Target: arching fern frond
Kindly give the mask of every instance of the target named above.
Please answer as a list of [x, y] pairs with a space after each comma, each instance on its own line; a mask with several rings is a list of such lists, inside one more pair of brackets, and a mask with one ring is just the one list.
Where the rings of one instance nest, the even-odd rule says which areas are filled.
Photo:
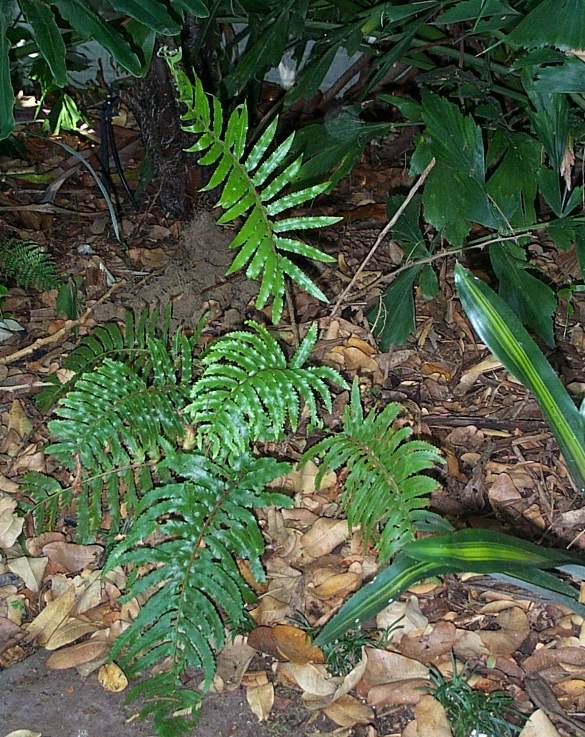
[[[177, 330], [171, 339], [169, 335], [169, 326], [171, 318], [171, 306], [167, 305], [164, 309], [145, 309], [135, 316], [130, 310], [126, 314], [123, 327], [115, 322], [98, 326], [88, 335], [82, 339], [80, 343], [63, 361], [63, 367], [73, 374], [62, 384], [56, 374], [49, 375], [48, 380], [51, 384], [45, 388], [35, 397], [38, 408], [47, 412], [56, 401], [71, 391], [82, 374], [92, 371], [107, 358], [121, 362], [131, 367], [147, 379], [151, 373], [150, 364], [152, 357], [147, 343], [149, 339], [156, 339], [163, 344], [177, 366], [184, 362], [184, 355], [190, 356], [199, 339], [205, 323], [203, 317], [196, 325], [193, 336], [187, 337], [182, 330]], [[184, 381], [188, 381], [188, 377], [184, 375]]]
[[414, 538], [414, 525], [428, 504], [428, 496], [437, 485], [437, 481], [428, 475], [420, 474], [443, 460], [437, 449], [426, 441], [408, 440], [413, 431], [408, 427], [394, 428], [393, 424], [403, 408], [397, 403], [390, 403], [378, 414], [373, 410], [364, 417], [357, 381], [353, 381], [351, 401], [344, 411], [344, 428], [342, 432], [324, 439], [304, 453], [301, 463], [316, 457], [322, 459], [317, 484], [327, 469], [335, 470], [343, 466], [348, 468], [342, 499], [350, 525], [360, 525], [366, 539], [375, 539], [382, 560], [386, 560]]
[[58, 272], [52, 256], [41, 246], [35, 243], [27, 241], [20, 241], [16, 239], [0, 240], [0, 273], [7, 279], [15, 280], [16, 285], [24, 288], [33, 286], [42, 291], [54, 288], [60, 285], [63, 281]]
[[244, 216], [245, 220], [229, 247], [239, 250], [228, 271], [228, 275], [246, 267], [246, 277], [262, 279], [255, 306], [261, 310], [272, 296], [272, 320], [276, 324], [281, 318], [286, 276], [318, 300], [328, 301], [323, 292], [290, 258], [289, 253], [322, 262], [333, 262], [332, 257], [291, 235], [296, 231], [320, 228], [337, 223], [342, 218], [319, 216], [298, 216], [277, 219], [281, 213], [309, 202], [328, 188], [329, 182], [282, 194], [293, 182], [301, 167], [301, 157], [290, 161], [289, 155], [294, 139], [294, 133], [271, 151], [279, 122], [276, 117], [251, 148], [247, 148], [248, 122], [247, 108], [242, 105], [236, 107], [225, 125], [222, 107], [218, 99], [206, 94], [198, 77], [194, 86], [179, 66], [180, 52], [164, 52], [175, 80], [180, 102], [187, 106], [182, 118], [185, 131], [198, 135], [198, 140], [188, 151], [206, 153], [199, 161], [200, 165], [214, 166], [215, 170], [205, 190], [223, 186], [217, 205], [225, 210], [219, 222], [223, 224]]
[[290, 507], [292, 503], [287, 496], [266, 490], [266, 484], [290, 470], [290, 465], [270, 458], [255, 458], [246, 453], [233, 460], [232, 465], [218, 464], [200, 454], [172, 454], [161, 464], [178, 477], [176, 482], [152, 489], [140, 501], [133, 524], [126, 538], [114, 548], [108, 559], [107, 569], [120, 565], [129, 566], [131, 571], [126, 599], [151, 594], [135, 620], [116, 641], [111, 656], [120, 659], [130, 674], [147, 671], [156, 663], [168, 659], [170, 670], [163, 678], [165, 689], [157, 680], [152, 689], [148, 680], [134, 689], [136, 697], [146, 689], [154, 702], [148, 708], [163, 725], [171, 716], [181, 698], [181, 676], [187, 668], [201, 668], [204, 675], [204, 691], [210, 687], [215, 671], [214, 653], [224, 644], [224, 618], [233, 625], [240, 623], [244, 614], [244, 604], [254, 600], [254, 594], [242, 577], [237, 565], [237, 558], [246, 558], [257, 581], [266, 580], [260, 558], [264, 549], [263, 537], [253, 512], [255, 508], [273, 505]]
[[185, 409], [197, 428], [199, 447], [208, 446], [212, 457], [224, 457], [230, 453], [240, 454], [254, 441], [273, 441], [281, 439], [287, 421], [293, 430], [297, 427], [303, 399], [313, 425], [318, 423], [317, 399], [321, 401], [330, 412], [331, 406], [330, 392], [326, 382], [342, 386], [346, 383], [333, 368], [322, 366], [304, 366], [316, 340], [317, 330], [315, 324], [311, 327], [292, 359], [288, 362], [282, 349], [264, 326], [248, 320], [251, 331], [235, 331], [213, 342], [202, 360], [205, 370], [194, 386], [191, 395], [193, 402]]
[[78, 539], [85, 541], [92, 538], [102, 522], [104, 496], [107, 500], [111, 532], [119, 530], [122, 498], [129, 513], [136, 506], [138, 495], [137, 487], [144, 492], [153, 486], [151, 468], [162, 456], [161, 440], [175, 441], [183, 431], [180, 413], [188, 399], [192, 378], [191, 343], [183, 336], [174, 341], [173, 350], [169, 351], [163, 340], [147, 337], [140, 365], [140, 372], [125, 364], [105, 357], [95, 371], [84, 373], [54, 411], [58, 418], [49, 422], [48, 426], [55, 440], [45, 451], [75, 476], [71, 486], [55, 488], [55, 479], [38, 474], [25, 477], [23, 481], [33, 500], [32, 508], [41, 528], [54, 519], [56, 507], [73, 501], [72, 491], [76, 493]]

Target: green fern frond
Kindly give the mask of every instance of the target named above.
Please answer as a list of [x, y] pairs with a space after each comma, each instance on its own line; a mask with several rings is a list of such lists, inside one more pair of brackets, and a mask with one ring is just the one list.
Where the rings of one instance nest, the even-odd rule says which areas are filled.
[[346, 385], [343, 379], [333, 368], [322, 366], [303, 367], [316, 341], [317, 331], [315, 324], [311, 327], [292, 359], [288, 362], [282, 349], [264, 326], [248, 320], [251, 331], [235, 331], [213, 342], [202, 360], [205, 370], [192, 389], [192, 403], [185, 409], [197, 428], [199, 447], [208, 447], [212, 457], [224, 457], [230, 453], [242, 454], [252, 441], [273, 441], [282, 439], [287, 421], [294, 431], [298, 425], [302, 399], [314, 425], [318, 423], [317, 399], [331, 412], [331, 397], [327, 382], [341, 386]]
[[291, 254], [322, 262], [333, 262], [334, 258], [290, 235], [296, 231], [326, 227], [340, 221], [339, 217], [305, 216], [276, 219], [277, 215], [311, 201], [328, 188], [329, 182], [282, 194], [294, 181], [301, 167], [301, 157], [290, 161], [288, 156], [294, 141], [294, 133], [271, 151], [279, 122], [276, 117], [251, 148], [247, 149], [248, 113], [244, 105], [237, 106], [224, 126], [224, 114], [219, 99], [205, 93], [201, 81], [197, 78], [194, 86], [179, 66], [180, 52], [166, 52], [166, 57], [175, 80], [180, 102], [187, 106], [183, 118], [185, 131], [197, 135], [199, 139], [188, 151], [204, 153], [199, 164], [216, 167], [204, 191], [223, 186], [217, 205], [225, 211], [218, 222], [224, 224], [245, 216], [244, 222], [229, 247], [239, 250], [227, 273], [231, 274], [246, 267], [246, 277], [262, 279], [255, 306], [261, 310], [272, 296], [272, 321], [277, 324], [282, 314], [286, 276], [316, 298], [326, 302], [327, 298], [321, 290], [290, 258]]
[[62, 279], [59, 275], [54, 261], [50, 254], [39, 245], [32, 242], [9, 239], [0, 242], [0, 273], [7, 279], [13, 280], [17, 286], [25, 288], [33, 286], [42, 291], [58, 287], [62, 283]]
[[[141, 337], [128, 337], [128, 342], [146, 343], [140, 350], [139, 371], [125, 364], [100, 355], [101, 363], [94, 371], [82, 374], [71, 391], [59, 403], [55, 411], [58, 418], [49, 422], [48, 427], [56, 440], [45, 450], [76, 476], [71, 486], [56, 489], [52, 477], [32, 476], [25, 476], [24, 484], [34, 501], [32, 509], [41, 527], [54, 521], [56, 505], [71, 502], [72, 488], [76, 491], [77, 531], [80, 541], [91, 539], [102, 522], [104, 496], [110, 516], [110, 530], [115, 533], [119, 528], [122, 499], [130, 513], [135, 506], [138, 496], [137, 486], [143, 493], [153, 486], [151, 467], [163, 457], [163, 440], [174, 442], [184, 432], [180, 413], [188, 399], [192, 378], [192, 347], [188, 338], [177, 332], [170, 351], [162, 339], [148, 337], [148, 331], [142, 326]], [[91, 356], [82, 356], [81, 360], [94, 359], [104, 347], [104, 335], [114, 336], [107, 350], [120, 351], [121, 334], [103, 331], [100, 342], [94, 341], [95, 350]], [[87, 342], [82, 348], [89, 351]]]
[[74, 374], [62, 384], [55, 373], [48, 376], [49, 385], [36, 396], [37, 407], [46, 412], [62, 397], [72, 390], [80, 376], [95, 369], [107, 358], [121, 362], [131, 367], [147, 380], [151, 374], [151, 364], [153, 357], [148, 345], [148, 340], [159, 340], [172, 358], [176, 369], [181, 368], [182, 380], [184, 384], [190, 380], [192, 372], [192, 355], [205, 324], [205, 318], [200, 319], [192, 337], [187, 337], [181, 330], [177, 330], [171, 339], [169, 335], [169, 327], [171, 316], [171, 306], [167, 305], [164, 309], [144, 309], [136, 317], [130, 310], [126, 314], [123, 327], [115, 322], [96, 327], [63, 361], [63, 367]]
[[[148, 671], [154, 664], [168, 659], [171, 671], [166, 682], [169, 689], [161, 692], [157, 685], [150, 694], [164, 714], [164, 699], [172, 713], [177, 707], [168, 701], [181, 686], [180, 676], [188, 668], [201, 668], [204, 675], [204, 690], [209, 689], [215, 672], [215, 652], [224, 645], [224, 618], [235, 626], [242, 620], [244, 604], [254, 601], [254, 594], [242, 577], [236, 562], [238, 558], [246, 558], [257, 581], [266, 580], [260, 557], [264, 549], [263, 537], [253, 512], [257, 508], [276, 504], [289, 507], [293, 503], [287, 496], [265, 490], [266, 484], [290, 470], [290, 465], [270, 458], [255, 458], [246, 453], [234, 459], [232, 465], [218, 464], [200, 454], [170, 454], [161, 465], [180, 478], [177, 482], [152, 489], [140, 501], [133, 524], [126, 538], [114, 548], [108, 559], [107, 570], [118, 565], [130, 566], [131, 572], [126, 599], [151, 594], [135, 620], [116, 641], [110, 657], [120, 659], [130, 674]], [[143, 687], [139, 686], [136, 690], [139, 696]]]
[[335, 470], [347, 465], [348, 472], [342, 497], [342, 503], [351, 525], [360, 525], [366, 539], [374, 539], [382, 560], [390, 558], [403, 546], [414, 539], [414, 527], [423, 510], [427, 507], [429, 495], [437, 485], [437, 481], [431, 477], [420, 473], [444, 461], [437, 449], [429, 443], [417, 440], [408, 440], [412, 433], [410, 427], [394, 428], [393, 424], [403, 408], [397, 403], [390, 403], [378, 414], [373, 410], [364, 417], [358, 383], [354, 380], [351, 393], [351, 401], [344, 411], [344, 430], [319, 442], [304, 454], [301, 463], [317, 457], [322, 460], [317, 480], [318, 484], [327, 469]]

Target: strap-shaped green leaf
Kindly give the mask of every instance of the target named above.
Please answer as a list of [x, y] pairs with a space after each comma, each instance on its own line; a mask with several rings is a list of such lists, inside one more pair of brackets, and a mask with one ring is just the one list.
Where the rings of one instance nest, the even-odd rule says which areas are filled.
[[248, 113], [244, 106], [235, 107], [225, 126], [223, 111], [219, 100], [212, 96], [210, 105], [199, 78], [193, 86], [178, 65], [181, 56], [165, 52], [174, 76], [180, 99], [188, 108], [183, 117], [185, 130], [199, 136], [190, 150], [203, 153], [198, 163], [208, 166], [216, 167], [204, 190], [212, 190], [221, 186], [222, 190], [217, 205], [225, 210], [219, 221], [222, 225], [242, 216], [245, 221], [229, 246], [238, 252], [228, 270], [228, 275], [244, 268], [247, 277], [261, 280], [255, 306], [261, 310], [272, 297], [272, 321], [278, 323], [283, 309], [286, 276], [318, 300], [327, 301], [325, 294], [293, 260], [289, 254], [294, 254], [326, 263], [335, 260], [314, 246], [288, 236], [294, 232], [326, 227], [340, 221], [335, 217], [313, 216], [276, 217], [281, 213], [309, 202], [328, 188], [328, 183], [288, 192], [301, 167], [301, 158], [290, 159], [289, 154], [294, 141], [293, 133], [276, 147], [272, 146], [277, 132], [278, 120], [274, 119], [247, 153]]
[[579, 601], [579, 592], [551, 579], [549, 573], [541, 570], [558, 567], [564, 563], [582, 561], [576, 554], [542, 547], [502, 533], [479, 529], [467, 529], [414, 542], [405, 546], [390, 565], [376, 575], [374, 579], [349, 599], [319, 633], [314, 643], [321, 646], [335, 641], [346, 632], [373, 617], [414, 583], [442, 574], [456, 572], [470, 572], [508, 574], [520, 585], [525, 581], [537, 586], [540, 593], [554, 592], [549, 597], [554, 600], [559, 600], [559, 591], [564, 604], [581, 614], [585, 612], [585, 608]]
[[40, 52], [46, 61], [53, 76], [54, 81], [59, 87], [63, 87], [67, 80], [65, 61], [66, 50], [61, 32], [56, 23], [53, 14], [48, 6], [40, 0], [20, 0], [20, 5], [27, 21], [31, 25]]
[[552, 367], [509, 306], [505, 303], [484, 283], [458, 264], [455, 270], [455, 281], [459, 296], [467, 315], [480, 338], [509, 371], [527, 388], [534, 394], [556, 438], [572, 478], [579, 489], [585, 494], [585, 421]]
[[7, 138], [14, 128], [14, 94], [10, 77], [10, 65], [9, 56], [10, 44], [7, 36], [7, 32], [10, 22], [9, 9], [5, 4], [0, 9], [0, 140]]
[[85, 37], [91, 38], [107, 49], [117, 62], [133, 75], [138, 76], [142, 73], [142, 66], [139, 58], [124, 38], [115, 28], [105, 21], [86, 3], [81, 0], [51, 0], [51, 4], [56, 6], [62, 16], [71, 26]]

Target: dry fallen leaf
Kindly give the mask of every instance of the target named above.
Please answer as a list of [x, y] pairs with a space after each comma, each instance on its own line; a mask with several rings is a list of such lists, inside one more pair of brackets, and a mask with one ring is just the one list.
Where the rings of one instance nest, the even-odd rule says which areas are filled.
[[524, 726], [519, 736], [520, 737], [560, 737], [559, 733], [548, 717], [543, 711], [539, 709], [533, 713]]
[[[375, 707], [402, 705], [416, 705], [425, 694], [429, 686], [429, 681], [425, 679], [415, 678], [377, 685], [370, 688], [367, 692], [367, 703]], [[360, 684], [358, 691], [362, 690], [363, 686]]]
[[302, 536], [299, 542], [303, 560], [308, 561], [319, 558], [331, 552], [349, 537], [349, 530], [347, 521], [327, 518], [319, 518], [315, 523], [311, 529]]
[[261, 626], [254, 629], [248, 636], [248, 645], [256, 649], [282, 660], [288, 660], [295, 663], [302, 664], [311, 662], [324, 663], [324, 656], [320, 649], [312, 645], [310, 639], [305, 631], [291, 625], [278, 624], [272, 627]]
[[445, 709], [435, 698], [428, 694], [423, 696], [415, 708], [415, 716], [418, 737], [452, 737], [452, 733]]
[[518, 607], [514, 607], [500, 612], [497, 616], [495, 620], [500, 629], [493, 631], [480, 631], [479, 635], [483, 643], [488, 649], [491, 655], [502, 656], [510, 656], [520, 647], [530, 632], [530, 628], [527, 616], [523, 610]]
[[246, 699], [252, 711], [260, 721], [264, 721], [268, 719], [271, 710], [274, 703], [274, 688], [272, 683], [268, 683], [261, 685], [246, 689]]
[[95, 632], [98, 627], [94, 624], [90, 623], [71, 617], [65, 621], [56, 629], [48, 640], [44, 645], [45, 649], [50, 650], [56, 650], [75, 641], [85, 635]]
[[72, 668], [82, 664], [88, 663], [97, 659], [105, 656], [110, 649], [110, 644], [104, 641], [91, 639], [86, 642], [80, 643], [55, 652], [51, 655], [47, 661], [47, 667], [51, 669], [58, 670]]
[[362, 703], [354, 697], [348, 694], [344, 694], [335, 702], [323, 708], [323, 710], [327, 717], [342, 727], [352, 727], [357, 724], [366, 724], [372, 721], [374, 717], [374, 712], [372, 708]]
[[69, 616], [75, 601], [75, 594], [74, 587], [70, 586], [65, 592], [54, 600], [48, 603], [35, 619], [26, 626], [27, 634], [27, 640], [31, 641], [43, 646], [48, 642], [53, 634]]
[[391, 641], [399, 640], [402, 635], [407, 635], [414, 632], [421, 632], [428, 626], [428, 619], [422, 614], [416, 597], [412, 596], [406, 601], [395, 601], [380, 611], [376, 618], [377, 627], [381, 629], [392, 628], [391, 637]]
[[116, 693], [125, 690], [128, 685], [128, 680], [122, 669], [115, 663], [106, 663], [99, 668], [98, 675], [98, 680], [102, 687], [107, 691]]
[[8, 549], [13, 546], [21, 532], [24, 523], [24, 519], [17, 516], [15, 513], [17, 506], [17, 501], [13, 498], [6, 495], [0, 495], [0, 548]]
[[400, 639], [398, 648], [403, 655], [409, 658], [420, 661], [425, 664], [430, 664], [437, 658], [447, 653], [451, 652], [457, 635], [457, 631], [454, 623], [443, 621], [439, 621], [432, 629], [429, 633], [421, 635], [406, 635]]
[[82, 570], [85, 568], [95, 567], [103, 552], [103, 547], [99, 545], [81, 545], [59, 541], [50, 542], [43, 546], [42, 553], [48, 557], [52, 564], [67, 573], [74, 573]]
[[367, 689], [383, 684], [412, 679], [428, 679], [429, 669], [421, 663], [393, 652], [375, 648], [367, 648], [367, 665], [364, 675], [364, 681], [361, 685]]
[[217, 657], [216, 668], [216, 672], [221, 678], [227, 690], [234, 690], [238, 688], [249, 664], [257, 651], [247, 644], [246, 640], [241, 636], [236, 636], [234, 640], [225, 646], [221, 651]]
[[38, 592], [44, 575], [48, 558], [34, 558], [20, 557], [9, 560], [7, 564], [8, 569], [20, 577], [24, 582], [26, 587], [31, 591]]

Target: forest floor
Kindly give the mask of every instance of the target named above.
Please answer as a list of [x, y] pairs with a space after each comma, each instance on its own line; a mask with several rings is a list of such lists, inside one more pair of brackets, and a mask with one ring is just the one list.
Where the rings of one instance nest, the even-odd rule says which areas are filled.
[[[241, 326], [247, 317], [267, 321], [252, 305], [256, 287], [239, 274], [226, 280], [230, 231], [215, 225], [214, 214], [197, 202], [191, 222], [169, 221], [159, 209], [154, 191], [138, 212], [124, 211], [124, 247], [114, 239], [105, 203], [78, 160], [37, 139], [28, 140], [26, 159], [0, 159], [2, 172], [0, 236], [33, 241], [49, 248], [62, 271], [79, 281], [80, 318], [72, 323], [57, 315], [56, 293], [11, 288], [2, 308], [25, 329], [0, 345], [0, 549], [0, 737], [18, 729], [49, 737], [148, 736], [151, 727], [136, 719], [136, 706], [123, 706], [123, 687], [104, 670], [109, 633], [124, 615], [116, 601], [124, 589], [125, 577], [101, 582], [102, 547], [74, 545], [74, 529], [63, 520], [55, 532], [37, 535], [29, 519], [24, 524], [25, 543], [2, 544], [18, 517], [19, 480], [25, 472], [52, 470], [42, 449], [49, 436], [47, 418], [33, 402], [48, 374], [61, 370], [62, 360], [96, 325], [123, 319], [125, 312], [173, 304], [173, 323], [191, 330], [203, 312], [208, 312], [204, 341]], [[337, 513], [341, 478], [331, 473], [317, 491], [314, 466], [287, 478], [296, 508], [268, 511], [261, 517], [268, 548], [265, 560], [269, 581], [260, 591], [254, 620], [264, 627], [251, 648], [242, 637], [220, 655], [214, 692], [205, 699], [198, 737], [292, 737], [298, 735], [449, 737], [438, 727], [430, 733], [422, 702], [432, 665], [448, 677], [455, 661], [468, 664], [472, 685], [486, 692], [505, 688], [525, 715], [533, 715], [533, 736], [585, 735], [585, 622], [566, 609], [486, 576], [451, 576], [416, 586], [377, 617], [378, 628], [398, 622], [387, 648], [366, 648], [348, 675], [331, 678], [321, 665], [282, 655], [295, 651], [290, 617], [299, 612], [318, 627], [376, 570], [376, 559]], [[439, 490], [432, 497], [432, 510], [467, 524], [515, 532], [532, 540], [585, 549], [583, 500], [573, 490], [553, 439], [534, 400], [477, 341], [453, 292], [452, 257], [436, 262], [441, 294], [429, 304], [417, 298], [416, 330], [405, 346], [381, 353], [364, 316], [366, 306], [380, 294], [384, 277], [401, 264], [402, 252], [389, 240], [381, 246], [338, 313], [300, 292], [294, 294], [294, 315], [286, 315], [276, 334], [286, 344], [293, 345], [294, 331], [318, 320], [320, 332], [313, 360], [337, 367], [349, 381], [355, 375], [378, 407], [392, 400], [403, 403], [416, 434], [435, 442], [447, 459]], [[348, 283], [387, 220], [385, 202], [389, 194], [407, 190], [412, 182], [400, 162], [387, 162], [376, 149], [315, 211], [345, 215], [344, 222], [323, 234], [319, 245], [337, 259], [314, 276], [333, 302]], [[583, 393], [585, 345], [585, 299], [580, 298], [571, 317], [559, 315], [556, 350], [551, 358], [569, 392]], [[531, 252], [553, 284], [562, 285], [578, 272], [571, 252], [556, 254], [535, 242]], [[285, 448], [290, 459], [299, 459], [306, 440], [292, 437]], [[348, 397], [341, 391], [326, 422], [335, 425]], [[46, 200], [38, 175], [48, 184], [63, 179]], [[135, 148], [135, 160], [124, 157], [131, 176], [141, 155]], [[63, 632], [72, 617], [85, 629]], [[43, 632], [30, 627], [44, 611]], [[472, 267], [481, 273], [481, 252]], [[71, 138], [68, 144], [88, 149]]]

